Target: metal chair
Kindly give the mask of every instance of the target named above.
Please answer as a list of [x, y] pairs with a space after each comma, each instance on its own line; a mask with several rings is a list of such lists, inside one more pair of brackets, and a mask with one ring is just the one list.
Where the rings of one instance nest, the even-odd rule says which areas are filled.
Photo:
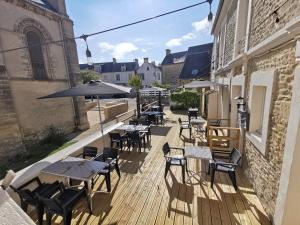
[[[107, 176], [107, 173], [109, 173], [113, 171], [115, 169], [120, 179], [121, 176], [118, 161], [118, 149], [112, 148], [104, 148], [103, 151], [103, 153], [94, 158], [95, 161], [99, 161], [108, 163], [108, 166], [104, 169], [108, 171], [106, 172], [100, 172], [99, 175], [102, 175]], [[111, 186], [110, 181], [106, 183], [108, 187], [107, 186], [109, 193], [111, 190]]]
[[191, 140], [192, 127], [190, 123], [188, 122], [190, 121], [182, 121], [181, 118], [178, 118], [179, 126], [180, 124], [180, 129], [179, 136], [183, 135], [182, 134], [182, 132], [184, 129], [188, 129], [190, 134], [190, 138]]
[[217, 171], [222, 172], [228, 173], [229, 176], [235, 189], [236, 190], [237, 190], [236, 177], [235, 170], [236, 172], [236, 167], [238, 166], [242, 156], [241, 157], [241, 153], [235, 148], [233, 148], [229, 156], [229, 162], [222, 161], [218, 161], [215, 159], [214, 159], [210, 161], [209, 174], [211, 171], [211, 188], [213, 188], [215, 172]]
[[148, 144], [151, 140], [151, 127], [148, 121], [144, 121], [140, 123], [143, 124], [141, 125], [148, 126], [146, 130], [140, 131], [140, 133], [145, 133], [145, 134], [147, 138], [147, 140]]
[[94, 158], [97, 154], [98, 149], [96, 148], [98, 147], [89, 146], [85, 146], [83, 149], [83, 158], [86, 159], [86, 157]]
[[77, 203], [81, 200], [82, 197], [86, 197], [88, 208], [91, 215], [91, 210], [88, 198], [87, 192], [85, 188], [83, 188], [79, 190], [70, 189], [66, 189], [62, 183], [60, 183], [58, 188], [57, 189], [57, 194], [55, 194], [52, 198], [48, 197], [45, 197], [41, 195], [37, 195], [40, 200], [44, 205], [46, 209], [46, 220], [48, 225], [50, 225], [53, 215], [57, 214], [62, 216], [63, 217], [64, 225], [69, 225], [71, 224], [72, 216], [72, 212]]
[[[37, 197], [37, 195], [48, 197], [55, 193], [59, 184], [57, 181], [51, 184], [46, 183], [42, 183], [38, 177], [36, 177], [21, 185], [20, 187], [16, 188], [14, 186], [10, 185], [10, 189], [11, 188], [19, 195], [21, 203], [21, 207], [26, 213], [27, 211], [28, 205], [31, 205], [35, 207], [38, 215], [38, 221], [40, 225], [42, 225], [43, 221], [43, 219], [44, 207], [42, 203]], [[38, 184], [37, 185], [37, 187], [31, 190], [25, 188], [34, 183]]]
[[130, 147], [136, 145], [134, 144], [138, 144], [139, 150], [140, 152], [141, 150], [142, 144], [142, 140], [144, 145], [144, 151], [145, 149], [145, 140], [146, 136], [145, 133], [136, 131], [134, 132], [129, 132], [128, 135], [128, 147], [130, 150]]
[[[166, 159], [165, 176], [166, 178], [168, 171], [169, 171], [171, 166], [181, 166], [182, 168], [182, 180], [184, 184], [185, 182], [185, 171], [187, 168], [187, 161], [184, 155], [185, 153], [185, 152], [183, 148], [180, 148], [170, 147], [167, 141], [163, 146], [162, 150], [165, 158]], [[180, 150], [182, 151], [182, 155], [170, 155], [170, 154], [172, 150]]]
[[122, 152], [124, 144], [124, 143], [128, 141], [127, 139], [128, 139], [127, 135], [125, 134], [121, 135], [120, 133], [109, 133], [109, 134], [111, 141], [111, 146], [112, 148], [115, 142], [116, 144], [120, 149]]

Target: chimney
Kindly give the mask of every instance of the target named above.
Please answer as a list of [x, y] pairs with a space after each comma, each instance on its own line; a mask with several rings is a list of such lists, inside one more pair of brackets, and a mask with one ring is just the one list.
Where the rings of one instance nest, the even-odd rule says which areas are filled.
[[148, 58], [144, 58], [144, 63], [148, 63]]
[[171, 54], [171, 50], [170, 49], [166, 49], [166, 55], [167, 55]]
[[113, 63], [116, 63], [117, 62], [116, 58], [113, 58]]
[[155, 67], [155, 64], [156, 66], [155, 61], [151, 61], [151, 65], [152, 63]]
[[134, 58], [134, 61], [137, 65], [139, 63], [137, 57], [135, 60]]

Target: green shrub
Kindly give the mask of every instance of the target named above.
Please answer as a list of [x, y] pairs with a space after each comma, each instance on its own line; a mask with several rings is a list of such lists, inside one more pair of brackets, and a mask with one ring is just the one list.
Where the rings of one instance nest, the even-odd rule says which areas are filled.
[[183, 106], [184, 109], [187, 109], [191, 107], [199, 107], [199, 96], [197, 92], [189, 91], [183, 91], [181, 92], [175, 92], [171, 94], [171, 101], [175, 102], [177, 104], [175, 105]]
[[44, 139], [42, 140], [42, 144], [51, 144], [49, 145], [59, 146], [65, 143], [66, 141], [66, 135], [63, 129], [52, 126], [50, 126], [46, 131], [46, 135]]

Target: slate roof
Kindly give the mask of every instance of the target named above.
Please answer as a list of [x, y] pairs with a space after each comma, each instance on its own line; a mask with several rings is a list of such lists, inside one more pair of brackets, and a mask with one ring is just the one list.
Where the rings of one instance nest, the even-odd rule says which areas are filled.
[[165, 56], [164, 60], [162, 61], [161, 65], [166, 65], [173, 64], [181, 62], [184, 62], [185, 58], [187, 54], [187, 51], [181, 51], [183, 52], [178, 52], [169, 54]]
[[[122, 72], [122, 66], [124, 66], [126, 67], [126, 71], [134, 71], [138, 69], [138, 67], [135, 62], [124, 62], [116, 63], [110, 62], [106, 62], [104, 63], [94, 63], [94, 66], [98, 66], [101, 65], [101, 73], [118, 72]], [[80, 68], [81, 70], [90, 68], [89, 67], [88, 64], [80, 64]]]
[[47, 0], [31, 0], [32, 2], [40, 6], [42, 6], [42, 7], [52, 11], [56, 12], [56, 11]]
[[179, 78], [182, 79], [194, 79], [205, 78], [209, 77], [210, 73], [211, 62], [212, 52], [213, 42], [208, 44], [201, 45], [190, 47], [188, 50], [187, 56], [185, 60], [184, 65], [180, 74]]

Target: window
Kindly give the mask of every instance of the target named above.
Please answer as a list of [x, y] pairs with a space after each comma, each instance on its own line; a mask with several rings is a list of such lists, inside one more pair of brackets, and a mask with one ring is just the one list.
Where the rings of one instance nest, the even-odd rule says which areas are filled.
[[28, 44], [28, 49], [30, 57], [33, 75], [34, 79], [41, 80], [47, 79], [48, 78], [46, 72], [42, 47], [41, 45], [42, 41], [41, 36], [36, 32], [31, 30], [26, 33], [27, 46]]
[[126, 66], [124, 64], [122, 67], [121, 65], [121, 70], [122, 72], [126, 71]]
[[160, 77], [160, 72], [157, 72], [156, 75], [156, 79], [158, 80], [162, 79]]
[[255, 117], [256, 117], [253, 122], [252, 127], [252, 131], [256, 133], [259, 136], [263, 135], [262, 134], [262, 130], [264, 117], [265, 99], [266, 91], [266, 87], [264, 86], [254, 86], [253, 89], [253, 95], [252, 97], [255, 102], [252, 109]]
[[262, 71], [256, 72], [251, 75], [250, 88], [249, 99], [250, 121], [249, 128], [249, 132], [247, 133], [247, 137], [262, 154], [265, 154], [268, 134], [269, 128], [269, 119], [271, 110], [272, 96], [273, 90], [275, 85], [274, 84], [276, 80], [276, 72], [272, 70], [270, 71]]
[[116, 81], [120, 81], [120, 74], [115, 74], [115, 79]]
[[192, 73], [192, 76], [197, 76], [199, 72], [199, 70], [197, 69], [193, 69], [191, 73]]
[[101, 73], [101, 66], [95, 66], [95, 71], [99, 73]]
[[147, 71], [149, 71], [149, 67], [147, 67]]
[[144, 73], [143, 73], [139, 74], [139, 75], [142, 81], [143, 79], [144, 81]]

